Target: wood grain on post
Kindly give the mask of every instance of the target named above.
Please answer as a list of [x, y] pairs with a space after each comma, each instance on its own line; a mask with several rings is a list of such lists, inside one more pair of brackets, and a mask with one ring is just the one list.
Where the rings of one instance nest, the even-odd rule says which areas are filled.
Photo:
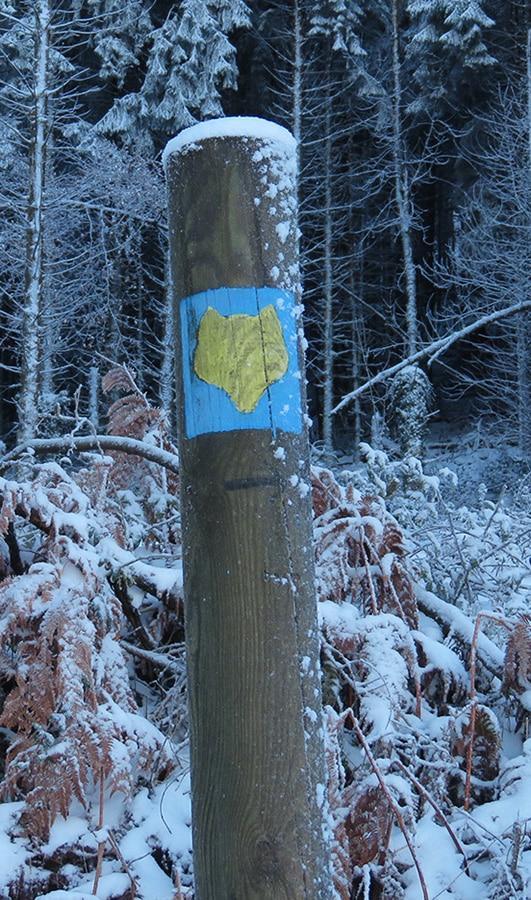
[[194, 861], [197, 900], [266, 900], [333, 897], [325, 832], [325, 780], [319, 668], [319, 645], [313, 566], [308, 440], [304, 412], [304, 383], [299, 300], [295, 144], [287, 130], [255, 118], [222, 119], [189, 128], [167, 146], [165, 155], [170, 207], [170, 251], [176, 326], [186, 622], [191, 748]]

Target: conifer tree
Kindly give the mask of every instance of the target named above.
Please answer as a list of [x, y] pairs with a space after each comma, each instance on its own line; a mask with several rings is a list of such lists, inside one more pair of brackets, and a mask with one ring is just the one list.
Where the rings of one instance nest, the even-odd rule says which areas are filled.
[[410, 39], [408, 43], [408, 57], [412, 66], [418, 93], [411, 107], [432, 116], [454, 119], [457, 112], [474, 99], [474, 90], [478, 88], [480, 79], [496, 62], [485, 41], [485, 36], [495, 23], [483, 10], [480, 2], [467, 0], [408, 0], [407, 9], [410, 20]]
[[236, 50], [228, 36], [236, 30], [247, 27], [249, 23], [249, 11], [243, 0], [233, 4], [220, 0], [205, 3], [194, 0], [184, 0], [178, 6], [171, 4], [163, 23], [152, 33], [144, 78], [138, 90], [119, 97], [96, 128], [101, 133], [118, 139], [126, 145], [134, 142], [152, 153], [183, 128], [197, 121], [223, 115], [221, 92], [237, 86]]

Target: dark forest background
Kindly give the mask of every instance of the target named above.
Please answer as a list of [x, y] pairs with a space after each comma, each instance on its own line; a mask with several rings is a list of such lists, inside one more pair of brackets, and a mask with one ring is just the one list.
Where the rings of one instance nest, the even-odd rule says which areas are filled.
[[192, 123], [225, 114], [262, 116], [287, 126], [299, 140], [301, 243], [312, 438], [325, 448], [355, 452], [360, 441], [394, 440], [401, 452], [421, 453], [428, 426], [454, 432], [478, 423], [527, 457], [531, 451], [531, 5], [525, 0], [311, 0], [252, 0], [183, 0], [177, 3], [109, 0], [0, 1], [0, 433], [6, 445], [64, 431], [85, 419], [101, 428], [100, 376], [117, 362], [134, 369], [138, 385], [171, 413], [174, 366], [167, 290], [166, 197], [161, 155], [167, 140]]

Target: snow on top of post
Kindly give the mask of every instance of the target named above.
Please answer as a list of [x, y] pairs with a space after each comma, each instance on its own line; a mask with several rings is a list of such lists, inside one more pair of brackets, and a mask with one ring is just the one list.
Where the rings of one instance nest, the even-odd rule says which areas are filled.
[[283, 143], [290, 151], [294, 152], [296, 144], [295, 139], [287, 129], [278, 124], [262, 118], [247, 116], [238, 116], [234, 117], [225, 117], [208, 120], [186, 128], [175, 137], [169, 141], [163, 153], [162, 160], [163, 165], [166, 169], [169, 156], [180, 151], [184, 148], [212, 138], [227, 137], [257, 138], [269, 143]]

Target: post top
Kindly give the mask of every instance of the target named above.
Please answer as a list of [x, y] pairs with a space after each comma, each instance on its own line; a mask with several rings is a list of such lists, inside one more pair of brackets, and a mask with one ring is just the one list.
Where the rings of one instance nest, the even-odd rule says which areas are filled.
[[163, 166], [166, 168], [170, 154], [178, 153], [183, 148], [212, 138], [227, 137], [257, 138], [269, 143], [283, 143], [289, 151], [294, 151], [296, 144], [295, 139], [291, 133], [281, 125], [259, 117], [243, 116], [217, 118], [198, 123], [181, 131], [178, 135], [169, 141], [163, 153], [162, 160]]

